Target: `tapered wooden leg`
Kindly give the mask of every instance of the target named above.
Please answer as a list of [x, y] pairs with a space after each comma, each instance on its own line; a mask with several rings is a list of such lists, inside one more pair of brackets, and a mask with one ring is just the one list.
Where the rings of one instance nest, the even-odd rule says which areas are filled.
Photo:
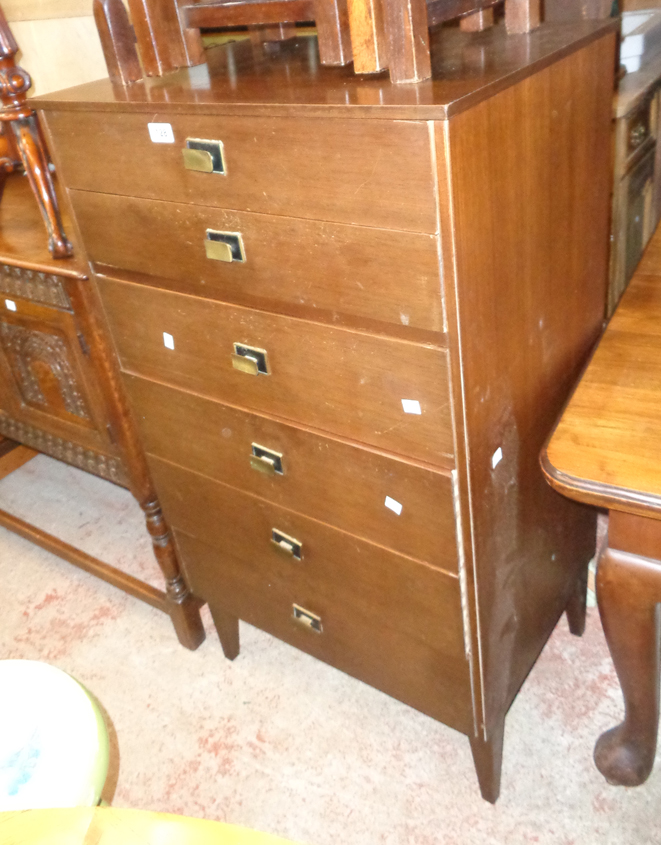
[[215, 608], [210, 605], [211, 614], [220, 640], [224, 655], [229, 660], [233, 660], [238, 656], [240, 651], [239, 632], [239, 622], [238, 618], [216, 607]]
[[611, 784], [634, 786], [644, 782], [652, 770], [656, 748], [659, 714], [659, 619], [657, 605], [661, 600], [661, 562], [608, 548], [599, 562], [597, 574], [597, 598], [604, 631], [621, 686], [625, 704], [625, 718], [621, 724], [603, 734], [596, 743], [594, 755], [596, 766]]
[[587, 565], [576, 580], [572, 593], [565, 609], [570, 632], [576, 636], [582, 636], [585, 630], [586, 620], [587, 598], [588, 570]]
[[500, 790], [504, 733], [504, 718], [492, 728], [486, 741], [481, 736], [469, 738], [470, 744], [481, 793], [483, 799], [491, 803], [495, 803], [499, 796]]

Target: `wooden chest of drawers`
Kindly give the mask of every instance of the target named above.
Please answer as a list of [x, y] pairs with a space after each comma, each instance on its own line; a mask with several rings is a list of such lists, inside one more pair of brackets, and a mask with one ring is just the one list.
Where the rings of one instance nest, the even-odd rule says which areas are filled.
[[264, 59], [243, 43], [210, 52], [208, 77], [188, 71], [121, 90], [96, 82], [40, 102], [115, 346], [164, 510], [173, 527], [193, 592], [209, 603], [227, 657], [238, 654], [238, 619], [244, 619], [468, 734], [484, 797], [498, 797], [504, 715], [563, 610], [579, 631], [587, 561], [594, 551], [594, 517], [548, 489], [537, 463], [538, 452], [600, 329], [606, 288], [609, 187], [609, 127], [615, 35], [612, 24], [584, 23], [508, 39], [499, 27], [476, 35], [443, 30], [435, 35], [435, 80], [406, 87], [317, 65], [314, 40], [285, 41]]

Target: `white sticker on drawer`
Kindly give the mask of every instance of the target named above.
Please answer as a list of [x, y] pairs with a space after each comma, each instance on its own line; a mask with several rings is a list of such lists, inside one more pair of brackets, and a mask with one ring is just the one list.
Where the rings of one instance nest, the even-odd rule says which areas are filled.
[[174, 343], [174, 339], [172, 335], [166, 332], [163, 332], [163, 342], [165, 347], [169, 349], [174, 350], [175, 346]]
[[402, 504], [388, 496], [386, 496], [385, 501], [385, 506], [389, 509], [398, 515], [400, 515], [403, 508]]
[[148, 129], [151, 140], [154, 143], [174, 143], [175, 140], [171, 124], [167, 123], [148, 123]]
[[503, 457], [502, 447], [498, 447], [493, 454], [491, 462], [492, 463], [492, 467], [494, 470], [501, 461]]
[[5, 299], [5, 305], [8, 310], [16, 312], [17, 308], [16, 304], [13, 300]]
[[412, 414], [421, 415], [421, 406], [419, 401], [415, 400], [405, 399], [401, 400], [404, 412], [408, 414]]

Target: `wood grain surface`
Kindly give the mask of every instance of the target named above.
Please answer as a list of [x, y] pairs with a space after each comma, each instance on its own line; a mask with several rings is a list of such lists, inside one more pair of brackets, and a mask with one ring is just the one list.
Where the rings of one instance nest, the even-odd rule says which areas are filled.
[[[444, 349], [340, 329], [287, 317], [96, 277], [123, 370], [237, 406], [304, 423], [385, 450], [447, 468], [452, 465], [453, 443], [447, 375], [447, 354]], [[234, 342], [267, 351], [271, 375], [250, 375], [232, 368]], [[405, 412], [402, 400], [419, 401], [421, 414]], [[164, 347], [164, 331], [173, 337], [174, 350]]]
[[[448, 472], [433, 471], [338, 439], [241, 410], [127, 374], [124, 381], [131, 400], [146, 452], [240, 489], [288, 509], [302, 513], [406, 555], [457, 573], [457, 554], [451, 478]], [[284, 475], [267, 476], [250, 467], [251, 444], [255, 442], [283, 455]], [[386, 496], [403, 506], [399, 514], [386, 507]], [[194, 436], [181, 437], [183, 431], [195, 432]]]
[[[437, 651], [418, 632], [412, 635], [393, 624], [406, 609], [392, 605], [390, 611], [379, 616], [375, 627], [371, 593], [362, 593], [348, 585], [343, 599], [339, 600], [314, 585], [307, 589], [272, 576], [278, 573], [261, 571], [254, 561], [232, 555], [227, 550], [221, 557], [217, 548], [179, 531], [174, 532], [187, 573], [196, 592], [207, 597], [211, 608], [216, 614], [225, 611], [246, 621], [305, 651], [465, 733], [472, 732], [470, 685], [465, 658]], [[292, 619], [293, 603], [301, 604], [303, 608], [321, 617], [323, 632], [319, 634], [301, 626]], [[441, 614], [435, 617], [441, 626]], [[444, 598], [443, 606], [450, 604]]]
[[[48, 123], [58, 150], [63, 179], [70, 188], [257, 212], [430, 233], [437, 229], [431, 178], [432, 166], [428, 131], [425, 123], [379, 121], [365, 126], [350, 120], [307, 121], [294, 119], [237, 117], [219, 118], [129, 114], [101, 115], [93, 111], [77, 114], [49, 113]], [[188, 138], [217, 140], [223, 142], [227, 174], [193, 172], [184, 168], [182, 153]], [[152, 143], [147, 123], [170, 123], [175, 143]]]
[[[112, 274], [114, 268], [151, 275], [150, 283], [185, 293], [256, 307], [268, 304], [280, 311], [289, 306], [308, 308], [308, 313], [325, 312], [328, 320], [344, 314], [438, 332], [444, 329], [440, 274], [436, 236], [430, 235], [243, 212], [78, 191], [70, 192], [89, 258], [103, 272]], [[223, 263], [205, 257], [206, 229], [240, 233], [245, 249], [246, 263]], [[135, 232], [141, 231], [140, 250], [135, 250]]]
[[639, 267], [623, 297], [553, 434], [546, 451], [545, 468], [554, 486], [572, 496], [591, 503], [641, 514], [657, 512], [661, 502], [661, 475], [658, 468], [657, 430], [661, 416], [661, 230], [657, 230]]
[[[383, 120], [385, 107], [388, 119], [441, 120], [466, 109], [537, 72], [619, 27], [616, 20], [576, 22], [541, 26], [523, 39], [508, 36], [502, 23], [478, 35], [460, 32], [458, 28], [442, 27], [430, 34], [433, 79], [418, 85], [392, 85], [386, 75], [355, 75], [352, 68], [320, 67], [315, 41], [309, 38], [292, 39], [273, 46], [271, 53], [255, 52], [248, 41], [207, 51], [208, 67], [171, 74], [165, 87], [161, 81], [143, 81], [122, 90], [106, 81], [91, 83], [40, 99], [36, 106], [54, 110], [89, 111], [92, 103], [94, 110], [147, 113], [151, 116], [159, 113], [238, 114], [320, 117], [335, 116]], [[392, 160], [392, 174], [397, 178], [402, 161]], [[474, 60], [475, 47], [483, 60], [477, 65]]]

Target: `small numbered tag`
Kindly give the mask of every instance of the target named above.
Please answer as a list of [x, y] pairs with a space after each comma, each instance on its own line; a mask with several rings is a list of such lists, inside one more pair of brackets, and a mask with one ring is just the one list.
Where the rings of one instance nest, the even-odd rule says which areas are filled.
[[153, 143], [164, 143], [169, 144], [175, 142], [174, 134], [170, 123], [148, 123], [148, 129], [150, 138]]

